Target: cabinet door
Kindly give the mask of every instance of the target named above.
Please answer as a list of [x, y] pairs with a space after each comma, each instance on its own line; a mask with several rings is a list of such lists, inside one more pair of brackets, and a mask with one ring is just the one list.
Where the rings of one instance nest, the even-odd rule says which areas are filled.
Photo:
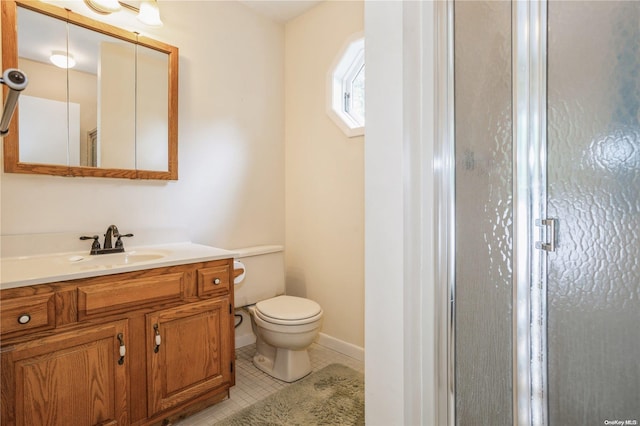
[[161, 311], [147, 315], [148, 356], [147, 361], [148, 375], [148, 401], [149, 417], [159, 412], [218, 388], [230, 386], [232, 378], [231, 354], [233, 350], [233, 333], [229, 298], [225, 297], [191, 304]]
[[103, 425], [119, 425], [128, 423], [127, 401], [128, 397], [128, 364], [125, 357], [120, 357], [121, 346], [125, 346], [128, 329], [127, 320], [110, 323], [62, 333], [3, 348], [2, 359], [2, 425], [72, 425], [76, 426]]

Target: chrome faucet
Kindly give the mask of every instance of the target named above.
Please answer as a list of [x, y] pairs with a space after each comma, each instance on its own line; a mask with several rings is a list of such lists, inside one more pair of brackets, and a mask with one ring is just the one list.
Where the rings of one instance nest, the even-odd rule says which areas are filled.
[[[117, 253], [125, 252], [121, 238], [126, 237], [133, 237], [133, 234], [120, 234], [116, 225], [110, 225], [104, 235], [104, 242], [101, 249], [98, 235], [88, 236], [81, 236], [79, 240], [93, 240], [90, 255]], [[116, 237], [115, 248], [113, 245], [112, 239]]]

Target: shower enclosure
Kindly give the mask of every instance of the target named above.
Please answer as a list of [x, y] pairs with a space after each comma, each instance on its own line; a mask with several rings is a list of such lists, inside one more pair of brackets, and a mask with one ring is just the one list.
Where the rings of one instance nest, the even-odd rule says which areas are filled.
[[640, 425], [640, 1], [454, 1], [446, 5], [447, 22], [452, 128], [444, 150], [449, 149], [452, 185], [450, 204], [448, 292], [451, 296], [449, 342], [449, 425]]

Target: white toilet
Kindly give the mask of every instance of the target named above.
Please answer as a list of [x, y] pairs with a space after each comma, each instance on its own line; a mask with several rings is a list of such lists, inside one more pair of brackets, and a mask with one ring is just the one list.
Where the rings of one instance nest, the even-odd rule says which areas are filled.
[[290, 383], [311, 373], [310, 359], [307, 350], [317, 336], [321, 327], [323, 312], [319, 304], [309, 299], [284, 295], [284, 255], [282, 246], [260, 246], [233, 250], [238, 253], [237, 260], [246, 266], [244, 279], [234, 287], [235, 308], [246, 307], [250, 314], [253, 332], [256, 336], [256, 353], [253, 360], [255, 367], [276, 378]]

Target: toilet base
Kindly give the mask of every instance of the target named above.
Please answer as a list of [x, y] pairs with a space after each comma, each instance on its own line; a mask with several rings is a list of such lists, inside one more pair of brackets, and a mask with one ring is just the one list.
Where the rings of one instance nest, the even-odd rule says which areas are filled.
[[253, 358], [253, 363], [258, 369], [275, 378], [287, 382], [292, 382], [300, 379], [311, 373], [311, 365], [309, 355], [307, 350], [292, 350], [281, 348], [276, 348], [275, 357], [271, 358], [258, 352]]

